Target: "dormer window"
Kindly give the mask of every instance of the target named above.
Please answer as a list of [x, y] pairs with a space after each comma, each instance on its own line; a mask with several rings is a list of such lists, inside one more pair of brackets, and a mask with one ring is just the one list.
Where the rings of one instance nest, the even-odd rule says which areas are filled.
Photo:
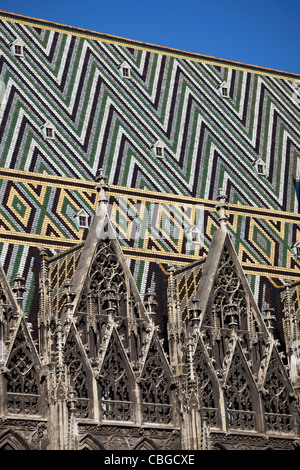
[[79, 229], [83, 229], [88, 228], [88, 221], [89, 217], [87, 213], [84, 209], [80, 209], [75, 215], [75, 218]]
[[222, 87], [222, 93], [223, 97], [227, 97], [228, 95], [228, 91], [227, 87]]
[[88, 226], [87, 221], [87, 217], [85, 216], [81, 216], [83, 215], [79, 216], [79, 227], [82, 228], [86, 228]]
[[186, 237], [188, 242], [190, 242], [195, 245], [202, 245], [202, 243], [201, 230], [195, 225], [186, 230]]
[[256, 170], [258, 175], [265, 176], [266, 174], [266, 165], [264, 161], [263, 160], [259, 158], [254, 164]]
[[25, 44], [22, 40], [18, 38], [13, 42], [11, 44], [11, 48], [14, 55], [14, 56], [19, 57], [24, 57], [24, 50]]
[[55, 127], [49, 122], [50, 121], [46, 122], [42, 128], [41, 128], [44, 135], [45, 139], [50, 140], [54, 140], [55, 138]]
[[54, 137], [54, 133], [52, 128], [47, 127], [45, 130], [46, 132], [46, 137], [48, 138], [52, 138]]
[[156, 153], [156, 156], [159, 157], [163, 157], [163, 148], [159, 146], [158, 145], [155, 149]]
[[194, 232], [192, 234], [192, 242], [197, 243], [199, 243], [200, 239], [199, 241], [199, 234]]
[[119, 67], [120, 72], [122, 77], [125, 78], [130, 79], [131, 77], [131, 69], [130, 65], [126, 62], [123, 62]]
[[22, 46], [18, 45], [15, 45], [14, 48], [15, 55], [23, 55], [22, 52]]
[[165, 154], [165, 147], [164, 143], [160, 140], [158, 140], [152, 147], [154, 154], [157, 158], [164, 158]]
[[298, 240], [292, 247], [292, 249], [296, 258], [299, 260], [300, 260], [300, 240]]
[[264, 174], [264, 166], [262, 164], [258, 164], [260, 165], [257, 165], [258, 173], [260, 174]]
[[225, 82], [223, 82], [219, 87], [219, 91], [222, 97], [225, 98], [230, 98], [229, 91], [229, 85]]

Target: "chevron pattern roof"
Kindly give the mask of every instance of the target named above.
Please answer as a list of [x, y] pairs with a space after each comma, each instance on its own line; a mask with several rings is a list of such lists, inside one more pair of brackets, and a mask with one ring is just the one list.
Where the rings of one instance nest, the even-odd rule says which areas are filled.
[[[215, 222], [212, 212], [219, 186], [226, 191], [232, 210], [230, 222], [239, 256], [247, 272], [252, 276], [257, 296], [264, 290], [257, 285], [257, 275], [294, 279], [299, 277], [300, 265], [294, 258], [291, 247], [298, 238], [299, 223], [300, 107], [294, 98], [295, 88], [293, 84], [300, 76], [157, 47], [28, 18], [0, 12], [0, 132], [1, 212], [0, 217], [1, 261], [8, 271], [15, 256], [13, 271], [24, 270], [30, 274], [38, 257], [36, 247], [42, 242], [53, 254], [81, 242], [86, 233], [78, 231], [72, 217], [77, 208], [83, 207], [91, 216], [95, 206], [95, 194], [91, 184], [99, 168], [103, 166], [115, 198], [129, 188], [136, 190], [133, 205], [141, 197], [152, 201], [155, 193], [170, 194], [169, 204], [174, 194], [206, 203], [204, 257]], [[158, 267], [153, 262], [183, 264], [194, 260], [199, 251], [188, 258], [182, 247], [169, 240], [136, 247], [124, 241], [124, 249], [128, 257], [135, 253], [131, 266], [142, 290], [154, 280]], [[14, 56], [11, 44], [18, 37], [24, 42], [24, 57]], [[151, 147], [159, 140], [164, 144], [164, 159], [157, 159]], [[46, 122], [52, 123], [56, 139], [46, 139], [42, 129]], [[131, 68], [131, 78], [127, 79], [120, 75], [119, 67], [125, 60]], [[258, 175], [254, 164], [260, 157], [266, 165], [266, 176]], [[224, 81], [228, 85], [229, 99], [222, 98], [219, 88]], [[29, 293], [33, 289], [30, 275], [27, 282]], [[74, 180], [80, 180], [76, 189]]]

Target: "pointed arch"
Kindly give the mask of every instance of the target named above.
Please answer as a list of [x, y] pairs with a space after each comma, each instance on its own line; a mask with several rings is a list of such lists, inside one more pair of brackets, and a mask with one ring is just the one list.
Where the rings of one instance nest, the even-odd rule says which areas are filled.
[[101, 309], [105, 308], [107, 300], [104, 294], [107, 291], [114, 294], [114, 300], [117, 308], [126, 297], [126, 285], [124, 273], [121, 263], [113, 249], [112, 243], [109, 239], [101, 240], [101, 241], [98, 245], [90, 271], [89, 276], [89, 284], [88, 289], [93, 295], [95, 302], [97, 302], [99, 312], [100, 314]]
[[223, 451], [228, 450], [224, 445], [218, 442], [214, 444], [213, 443], [212, 450], [219, 450]]
[[251, 374], [240, 347], [239, 342], [238, 341], [231, 357], [226, 378], [226, 383], [224, 389], [225, 406], [226, 406], [227, 425], [229, 429], [250, 430], [257, 430], [257, 416], [259, 400], [258, 392]]
[[294, 403], [292, 390], [282, 363], [281, 362], [277, 352], [273, 349], [266, 373], [264, 384], [265, 391], [263, 395], [266, 429], [267, 432], [278, 432], [290, 434], [294, 431], [295, 401]]
[[71, 386], [74, 390], [76, 395], [76, 400], [75, 404], [76, 410], [76, 417], [85, 418], [91, 417], [92, 412], [91, 405], [91, 395], [92, 391], [91, 380], [92, 382], [91, 372], [88, 367], [84, 352], [77, 336], [74, 326], [72, 324], [64, 348], [63, 355], [64, 353], [64, 362], [67, 368], [67, 371]]
[[[128, 313], [128, 299], [130, 295], [133, 295], [136, 301], [139, 318], [147, 318], [145, 310], [141, 301], [140, 295], [131, 272], [128, 266], [121, 247], [116, 237], [115, 231], [110, 221], [105, 204], [100, 204], [98, 209], [94, 217], [77, 266], [72, 282], [72, 288], [75, 294], [74, 305], [74, 311], [79, 317], [84, 315], [88, 312], [92, 318], [96, 314], [106, 314], [108, 307], [115, 315], [125, 317]], [[65, 319], [66, 313], [65, 311], [61, 320]]]
[[148, 438], [143, 438], [134, 448], [133, 450], [158, 450], [157, 446], [153, 443], [153, 441]]
[[79, 447], [80, 450], [105, 450], [105, 448], [93, 437], [89, 435], [87, 435], [83, 437], [80, 442]]
[[39, 366], [37, 355], [34, 351], [34, 346], [24, 323], [23, 318], [19, 325], [9, 357], [7, 361], [7, 367], [9, 371], [6, 375], [6, 404], [8, 413], [17, 414], [33, 415], [42, 414], [42, 408], [40, 402], [40, 378], [38, 370]]
[[265, 326], [253, 295], [229, 235], [227, 231], [217, 230], [214, 234], [210, 249], [206, 260], [197, 293], [197, 297], [201, 300], [201, 305], [203, 313], [201, 321], [201, 326], [206, 327], [220, 328], [229, 329], [229, 324], [232, 320], [231, 315], [234, 314], [238, 330], [249, 330], [249, 312], [252, 308], [252, 313], [255, 319], [257, 330], [263, 333], [267, 333]]
[[200, 338], [199, 339], [194, 356], [194, 370], [196, 375], [196, 379], [198, 383], [198, 390], [201, 413], [207, 420], [209, 427], [220, 427], [221, 423], [219, 401], [220, 399], [219, 384], [215, 376], [212, 371], [214, 369], [208, 363], [207, 357], [204, 351], [204, 346]]
[[153, 337], [149, 347], [148, 353], [144, 365], [143, 371], [139, 382], [141, 390], [142, 400], [143, 420], [144, 422], [164, 424], [171, 424], [173, 420], [173, 410], [170, 384], [171, 386], [171, 375], [168, 366], [164, 357], [157, 339]]
[[237, 320], [239, 329], [247, 329], [247, 306], [246, 293], [239, 275], [236, 268], [234, 260], [228, 248], [224, 245], [219, 262], [218, 268], [216, 274], [213, 289], [213, 307], [219, 318], [220, 326], [223, 328], [228, 328], [228, 324], [230, 320], [230, 315], [228, 315], [228, 305], [231, 304], [235, 305], [236, 310], [238, 314], [238, 318]]
[[101, 402], [101, 419], [105, 420], [122, 421], [134, 421], [134, 396], [133, 392], [135, 380], [117, 333], [115, 330], [113, 330], [108, 344], [98, 379], [98, 389]]
[[1, 436], [0, 437], [0, 451], [3, 450], [28, 450], [30, 449], [28, 445], [24, 439], [15, 432], [11, 430], [10, 430], [6, 432]]

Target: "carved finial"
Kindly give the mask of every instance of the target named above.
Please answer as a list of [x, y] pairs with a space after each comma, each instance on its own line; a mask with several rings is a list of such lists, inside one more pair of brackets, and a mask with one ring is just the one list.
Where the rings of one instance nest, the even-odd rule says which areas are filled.
[[75, 297], [75, 294], [72, 289], [72, 284], [71, 279], [67, 278], [64, 283], [64, 286], [66, 290], [66, 299], [68, 303], [72, 303]]
[[191, 306], [189, 310], [190, 318], [190, 320], [193, 326], [193, 329], [197, 329], [200, 323], [201, 317], [201, 310], [200, 301], [198, 300], [196, 295], [194, 294], [191, 299]]
[[63, 345], [64, 329], [63, 327], [60, 319], [58, 319], [57, 323], [57, 327], [56, 331], [57, 335], [57, 345], [56, 358], [57, 372], [58, 382], [59, 380], [63, 381], [64, 372], [63, 353]]
[[23, 297], [25, 290], [26, 292], [25, 283], [25, 279], [18, 273], [14, 279], [13, 278], [14, 285], [12, 289], [16, 296], [16, 298], [18, 305], [22, 308], [23, 301]]
[[117, 296], [116, 291], [114, 287], [110, 287], [106, 289], [106, 296], [107, 304], [106, 313], [110, 318], [112, 320], [114, 316], [117, 312]]
[[42, 257], [46, 257], [47, 255], [47, 249], [43, 247], [40, 248], [40, 253]]
[[41, 270], [41, 274], [43, 278], [44, 282], [45, 280], [45, 279], [47, 271], [47, 264], [48, 266], [47, 257], [47, 251], [44, 247], [40, 248], [40, 255], [41, 259], [40, 262]]
[[76, 403], [78, 402], [76, 399], [76, 392], [74, 388], [72, 387], [71, 386], [68, 392], [67, 399], [67, 405], [69, 409], [70, 413], [74, 413], [76, 410]]
[[292, 299], [291, 290], [289, 285], [286, 285], [286, 292], [284, 304], [284, 309], [285, 317], [290, 316], [292, 316], [294, 312]]
[[99, 202], [100, 203], [106, 203], [108, 202], [106, 194], [106, 190], [107, 192], [109, 190], [109, 186], [105, 182], [107, 178], [104, 174], [102, 169], [101, 167], [98, 171], [96, 178], [97, 183], [96, 186], [96, 190], [100, 193]]
[[156, 312], [157, 303], [154, 297], [153, 291], [152, 293], [150, 289], [148, 289], [145, 294], [144, 297], [144, 301], [145, 307], [150, 319], [154, 323]]
[[233, 334], [235, 334], [237, 329], [238, 329], [239, 324], [238, 323], [238, 316], [239, 318], [238, 312], [238, 308], [237, 304], [233, 302], [234, 303], [228, 303], [227, 306], [227, 313], [225, 314], [226, 320], [228, 317], [228, 323], [229, 327], [232, 331]]
[[194, 370], [194, 363], [193, 359], [194, 347], [195, 345], [193, 336], [189, 333], [187, 337], [187, 355], [189, 374], [189, 378], [192, 383], [195, 379]]
[[216, 204], [216, 208], [219, 214], [219, 218], [220, 228], [223, 229], [227, 230], [227, 224], [228, 218], [226, 214], [226, 209], [228, 209], [228, 204], [226, 201], [226, 195], [223, 189], [219, 187], [217, 200], [219, 201], [217, 205]]
[[274, 333], [276, 317], [272, 314], [274, 310], [273, 308], [270, 308], [269, 304], [266, 304], [266, 308], [263, 311], [263, 319], [265, 323], [267, 329], [271, 337], [274, 338]]
[[170, 274], [170, 275], [174, 273], [175, 269], [173, 265], [171, 264], [169, 264], [167, 269]]
[[168, 294], [173, 300], [175, 293], [175, 287], [174, 274], [175, 270], [174, 266], [169, 264], [168, 267], [168, 275], [169, 273], [168, 280]]

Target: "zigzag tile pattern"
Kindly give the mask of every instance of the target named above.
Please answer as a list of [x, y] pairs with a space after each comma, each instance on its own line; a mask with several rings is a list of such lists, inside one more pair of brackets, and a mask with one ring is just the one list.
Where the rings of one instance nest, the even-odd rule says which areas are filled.
[[[166, 263], [171, 262], [179, 266], [184, 266], [206, 256], [214, 232], [218, 226], [215, 201], [137, 189], [132, 189], [111, 185], [109, 193], [109, 210], [111, 219], [126, 256], [147, 261]], [[97, 206], [97, 195], [94, 182], [50, 176], [15, 170], [0, 169], [0, 240], [12, 242], [16, 240], [26, 245], [47, 248], [54, 252], [77, 246], [84, 240], [87, 233], [87, 229], [79, 229], [75, 221], [75, 214], [83, 207], [92, 219]], [[230, 204], [228, 226], [234, 240], [237, 253], [246, 272], [260, 275], [267, 270], [274, 277], [295, 279], [300, 277], [300, 263], [296, 260], [291, 245], [299, 230], [300, 215], [283, 211], [272, 211], [234, 204]], [[201, 230], [202, 245], [193, 244], [189, 236], [189, 230], [195, 225]]]
[[[295, 78], [274, 73], [264, 74], [246, 68], [217, 65], [208, 60], [194, 60], [172, 53], [162, 53], [139, 47], [122, 45], [121, 41], [92, 39], [89, 35], [66, 32], [24, 19], [13, 21], [2, 14], [0, 18], [0, 78], [5, 90], [0, 102], [0, 166], [6, 169], [90, 181], [94, 180], [98, 168], [103, 167], [112, 186], [174, 194], [215, 201], [219, 186], [224, 188], [231, 204], [269, 209], [270, 217], [247, 217], [237, 213], [230, 220], [237, 242], [240, 258], [254, 276], [263, 274], [257, 269], [251, 269], [251, 264], [286, 268], [277, 277], [288, 277], [288, 269], [300, 269], [290, 252], [290, 246], [298, 237], [298, 224], [272, 218], [273, 211], [299, 212], [298, 192], [300, 141], [300, 108], [293, 98]], [[1, 233], [11, 233], [9, 246], [25, 244], [24, 234], [31, 234], [34, 247], [40, 235], [61, 241], [60, 249], [69, 248], [68, 239], [80, 243], [84, 234], [79, 235], [70, 221], [71, 211], [80, 205], [91, 211], [94, 201], [83, 195], [59, 187], [6, 180], [1, 182]], [[152, 270], [146, 275], [145, 264], [152, 262], [151, 253], [159, 248], [150, 242], [148, 256], [133, 260], [132, 267], [142, 286], [148, 285], [154, 275]], [[25, 44], [24, 58], [14, 57], [10, 45], [18, 36]], [[45, 140], [40, 129], [48, 120], [55, 126], [56, 136], [54, 140]], [[165, 159], [156, 158], [150, 147], [159, 139], [165, 144]], [[125, 59], [131, 66], [131, 80], [121, 77], [118, 67]], [[260, 156], [266, 164], [267, 175], [263, 177], [257, 174], [253, 164]], [[228, 82], [230, 99], [221, 98], [218, 88], [223, 81]], [[159, 249], [165, 253], [176, 251], [168, 239]], [[214, 217], [207, 217], [206, 232], [216, 223]], [[1, 257], [7, 267], [6, 251], [3, 247]], [[137, 248], [127, 244], [128, 256]], [[52, 254], [59, 247], [53, 245]]]
[[66, 301], [64, 294], [66, 293], [66, 281], [72, 279], [79, 261], [80, 256], [83, 248], [83, 244], [81, 244], [74, 249], [68, 250], [65, 254], [52, 257], [49, 258], [48, 263], [50, 275], [52, 293], [53, 303], [53, 307], [56, 312], [60, 312], [62, 308]]

